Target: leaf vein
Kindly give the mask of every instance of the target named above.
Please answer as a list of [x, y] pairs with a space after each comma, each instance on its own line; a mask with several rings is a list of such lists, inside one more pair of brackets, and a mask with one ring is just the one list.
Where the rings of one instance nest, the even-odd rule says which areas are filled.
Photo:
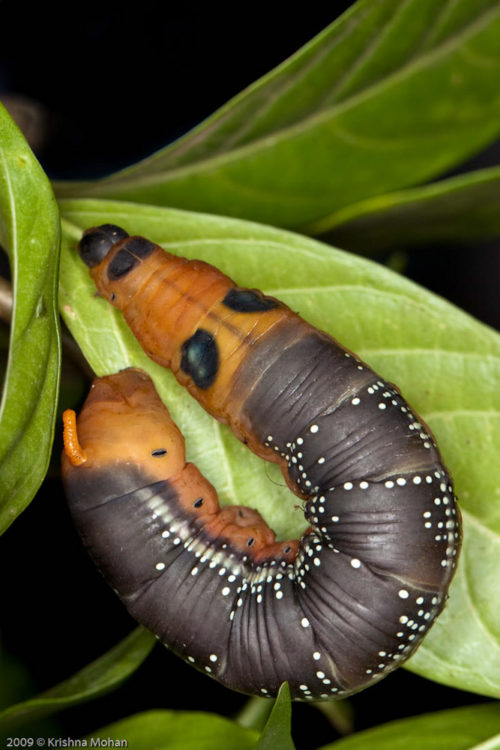
[[[497, 635], [491, 631], [488, 625], [481, 616], [481, 615], [473, 597], [473, 587], [469, 575], [468, 565], [464, 563], [463, 568], [465, 588], [465, 594], [469, 603], [472, 616], [476, 621], [483, 632], [487, 640], [490, 644], [493, 650], [500, 652], [500, 646]], [[465, 549], [464, 551], [465, 555], [467, 554]]]

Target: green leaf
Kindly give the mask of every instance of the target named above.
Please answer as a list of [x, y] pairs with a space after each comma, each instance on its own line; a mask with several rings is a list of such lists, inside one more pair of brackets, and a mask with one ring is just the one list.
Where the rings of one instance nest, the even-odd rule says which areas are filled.
[[350, 250], [372, 251], [397, 247], [412, 246], [428, 243], [460, 243], [500, 236], [500, 167], [492, 167], [440, 181], [433, 184], [379, 196], [350, 206], [331, 215], [310, 229], [313, 234], [321, 234], [323, 239]]
[[253, 750], [259, 734], [254, 730], [243, 728], [228, 719], [209, 713], [197, 712], [157, 710], [140, 713], [95, 730], [92, 734], [87, 736], [87, 740], [106, 739], [110, 737], [116, 740], [127, 740], [127, 747], [135, 750], [215, 750]]
[[288, 683], [284, 682], [281, 686], [271, 713], [260, 738], [256, 750], [294, 750], [294, 744], [291, 735], [291, 706], [290, 693]]
[[445, 750], [474, 750], [500, 750], [500, 711], [498, 703], [487, 704], [437, 712], [389, 723], [354, 735], [324, 746], [318, 750], [389, 750]]
[[140, 666], [155, 644], [155, 638], [141, 627], [137, 629], [106, 653], [65, 681], [33, 698], [10, 707], [0, 712], [0, 731], [10, 730], [16, 727], [23, 727], [29, 722], [81, 703], [94, 699], [116, 688], [123, 682]]
[[454, 479], [464, 518], [464, 549], [447, 607], [411, 663], [419, 673], [455, 686], [497, 697], [500, 693], [500, 618], [497, 611], [500, 586], [500, 462], [500, 336], [450, 304], [382, 266], [291, 233], [241, 221], [145, 206], [88, 200], [62, 203], [64, 236], [61, 271], [60, 304], [67, 323], [93, 369], [101, 376], [128, 366], [142, 367], [151, 374], [163, 399], [186, 438], [188, 456], [218, 489], [222, 502], [243, 504], [259, 509], [281, 539], [304, 532], [306, 524], [295, 497], [288, 491], [278, 470], [255, 457], [224, 427], [208, 416], [168, 373], [149, 360], [131, 334], [119, 313], [102, 298], [96, 298], [93, 283], [75, 248], [84, 228], [106, 222], [122, 225], [130, 233], [143, 235], [181, 256], [202, 259], [217, 266], [242, 285], [256, 287], [283, 300], [312, 324], [327, 331], [358, 354], [387, 379], [398, 384], [409, 401], [433, 430]]
[[423, 182], [442, 173], [493, 141], [500, 131], [500, 48], [500, 5], [498, 0], [458, 0], [438, 3], [433, 0], [361, 0], [288, 60], [233, 99], [184, 138], [133, 167], [95, 183], [58, 185], [59, 196], [96, 196], [172, 206], [242, 217], [307, 231], [309, 225], [342, 208], [367, 198]]
[[[0, 710], [16, 702], [22, 701], [35, 690], [34, 681], [29, 669], [15, 656], [7, 652], [4, 648], [0, 648]], [[58, 736], [60, 728], [56, 719], [52, 717], [43, 717], [32, 721], [22, 722], [24, 736]], [[6, 747], [11, 735], [8, 730], [3, 731], [0, 726], [0, 747]]]
[[0, 532], [6, 529], [30, 502], [44, 477], [49, 461], [52, 443], [59, 377], [60, 356], [57, 308], [56, 304], [59, 230], [58, 210], [48, 181], [21, 134], [0, 104], [0, 243], [9, 255], [13, 280], [14, 300], [9, 356], [0, 410]]
[[273, 702], [267, 698], [255, 696], [249, 696], [246, 702], [234, 717], [238, 724], [242, 726], [262, 731], [273, 708]]

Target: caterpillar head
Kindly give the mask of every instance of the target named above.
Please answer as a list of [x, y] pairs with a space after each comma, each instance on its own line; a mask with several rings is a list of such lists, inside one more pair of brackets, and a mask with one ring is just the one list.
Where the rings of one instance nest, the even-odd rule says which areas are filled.
[[140, 236], [130, 236], [124, 229], [112, 224], [104, 224], [86, 230], [79, 244], [79, 252], [82, 259], [89, 268], [100, 295], [108, 299], [115, 307], [119, 307], [122, 303], [128, 299], [127, 283], [130, 272], [135, 271], [136, 278], [143, 261], [152, 255], [156, 247], [153, 243]]
[[75, 469], [70, 466], [71, 457], [66, 450], [65, 472], [76, 471], [87, 473], [98, 468], [107, 468], [111, 471], [118, 465], [138, 464], [151, 479], [169, 477], [181, 471], [185, 464], [184, 439], [159, 398], [149, 377], [143, 372], [132, 368], [110, 376], [96, 379], [78, 418], [77, 429], [78, 439], [87, 459]]

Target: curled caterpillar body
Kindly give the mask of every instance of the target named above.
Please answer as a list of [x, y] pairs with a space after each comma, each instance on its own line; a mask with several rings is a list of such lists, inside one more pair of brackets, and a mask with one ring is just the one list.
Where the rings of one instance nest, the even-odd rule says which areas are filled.
[[[248, 693], [275, 695], [281, 682], [288, 679], [294, 699], [323, 699], [347, 696], [383, 677], [411, 654], [443, 607], [461, 545], [460, 521], [451, 482], [431, 434], [396, 389], [326, 334], [312, 327], [279, 301], [254, 290], [242, 289], [211, 265], [172, 256], [144, 238], [129, 237], [120, 228], [106, 225], [86, 232], [79, 247], [100, 292], [122, 312], [147, 354], [170, 369], [210, 413], [225, 423], [260, 457], [279, 463], [290, 489], [306, 501], [305, 514], [310, 526], [298, 542], [278, 542], [259, 515], [247, 519], [256, 526], [246, 538], [236, 518], [223, 527], [224, 511], [213, 510], [214, 518], [202, 517], [183, 498], [190, 485], [187, 479], [179, 493], [148, 467], [159, 467], [158, 457], [132, 459], [111, 484], [110, 474], [102, 473], [105, 495], [116, 509], [116, 527], [129, 564], [117, 570], [111, 549], [93, 555], [136, 618], [152, 630], [172, 649], [232, 688]], [[72, 505], [92, 456], [79, 428], [79, 437], [88, 462], [71, 470], [76, 479], [67, 484]], [[90, 546], [101, 524], [93, 529], [90, 512], [76, 521]], [[183, 592], [183, 605], [169, 604], [172, 588]], [[150, 530], [139, 542], [134, 541], [133, 525]]]

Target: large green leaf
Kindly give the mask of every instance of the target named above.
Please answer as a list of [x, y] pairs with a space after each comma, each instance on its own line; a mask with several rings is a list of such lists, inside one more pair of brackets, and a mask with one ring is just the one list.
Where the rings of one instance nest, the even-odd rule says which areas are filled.
[[462, 750], [500, 750], [500, 704], [486, 704], [432, 713], [408, 719], [392, 722], [324, 746], [318, 750], [389, 750]]
[[4, 108], [0, 104], [0, 243], [9, 255], [13, 279], [14, 302], [8, 362], [0, 411], [0, 532], [8, 527], [33, 498], [46, 472], [52, 443], [59, 376], [60, 354], [56, 294], [59, 230], [58, 210], [48, 180], [32, 154], [26, 142]]
[[261, 735], [256, 750], [294, 750], [294, 744], [291, 735], [291, 704], [289, 686], [285, 681], [281, 686], [272, 710]]
[[88, 742], [111, 738], [126, 741], [130, 750], [203, 750], [254, 750], [259, 735], [255, 730], [244, 728], [225, 718], [209, 713], [160, 710], [141, 713], [121, 720], [95, 730], [86, 738]]
[[60, 684], [30, 699], [12, 706], [0, 712], [0, 732], [26, 726], [29, 722], [99, 697], [122, 684], [141, 664], [147, 656], [156, 642], [153, 636], [142, 628], [137, 628], [112, 649]]
[[123, 225], [128, 232], [145, 235], [174, 253], [211, 262], [243, 285], [259, 288], [280, 298], [315, 325], [329, 332], [373, 366], [380, 374], [399, 385], [407, 398], [436, 433], [446, 462], [454, 477], [464, 519], [465, 536], [463, 555], [446, 610], [411, 663], [422, 674], [459, 687], [490, 695], [500, 695], [500, 619], [497, 600], [500, 587], [500, 465], [497, 458], [500, 452], [500, 336], [445, 301], [383, 267], [291, 233], [241, 221], [145, 206], [88, 200], [62, 203], [64, 235], [60, 297], [63, 315], [93, 369], [101, 376], [127, 366], [144, 367], [153, 377], [161, 395], [186, 437], [188, 456], [216, 486], [224, 503], [239, 503], [258, 508], [282, 538], [304, 531], [305, 520], [275, 466], [269, 466], [255, 457], [223, 427], [210, 418], [175, 381], [172, 375], [147, 359], [117, 311], [101, 298], [96, 298], [93, 284], [75, 249], [82, 229], [105, 221]]
[[490, 168], [461, 175], [424, 186], [379, 196], [366, 200], [334, 213], [310, 229], [315, 234], [320, 234], [333, 244], [353, 250], [368, 251], [429, 243], [458, 243], [500, 236], [500, 167]]
[[167, 205], [255, 219], [277, 225], [303, 229], [334, 211], [369, 197], [419, 183], [438, 174], [485, 146], [500, 132], [500, 45], [500, 0], [361, 0], [286, 62], [245, 90], [184, 138], [142, 162], [107, 179], [92, 183], [59, 185], [60, 196], [96, 196]]
[[153, 746], [157, 750], [232, 750], [293, 750], [294, 746], [290, 733], [291, 713], [290, 695], [288, 687], [285, 683], [280, 690], [269, 718], [260, 736], [257, 730], [244, 727], [227, 719], [208, 713], [175, 711], [151, 711], [129, 717], [94, 731], [87, 739], [103, 738], [126, 739], [129, 747], [139, 750], [150, 750]]

